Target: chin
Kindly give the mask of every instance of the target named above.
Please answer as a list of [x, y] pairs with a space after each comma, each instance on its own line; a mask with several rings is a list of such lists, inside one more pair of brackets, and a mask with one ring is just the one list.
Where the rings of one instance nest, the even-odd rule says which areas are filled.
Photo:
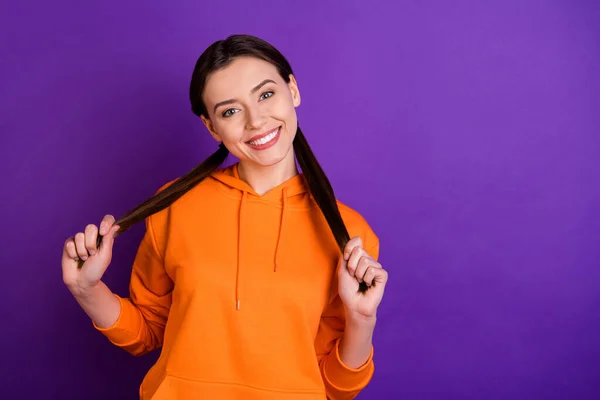
[[290, 146], [286, 149], [279, 149], [276, 151], [274, 151], [269, 154], [266, 152], [262, 155], [254, 155], [254, 157], [245, 159], [248, 161], [253, 162], [259, 165], [266, 167], [274, 166], [287, 160], [291, 158], [293, 161], [293, 148], [290, 143]]
[[274, 166], [284, 161], [287, 158], [284, 156], [272, 156], [274, 157], [263, 158], [256, 160], [254, 160], [254, 162], [262, 166], [267, 167]]

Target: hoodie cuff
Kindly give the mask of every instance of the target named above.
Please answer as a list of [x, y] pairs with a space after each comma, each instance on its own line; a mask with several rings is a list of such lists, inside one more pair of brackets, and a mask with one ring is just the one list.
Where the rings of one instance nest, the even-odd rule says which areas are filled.
[[113, 325], [106, 328], [102, 328], [98, 326], [92, 321], [94, 328], [106, 336], [110, 342], [120, 347], [130, 345], [136, 343], [138, 340], [142, 325], [142, 317], [138, 309], [127, 299], [122, 298], [115, 294], [115, 296], [119, 301], [121, 307], [119, 316]]
[[349, 367], [342, 362], [339, 352], [339, 344], [342, 338], [338, 338], [331, 355], [327, 361], [325, 369], [325, 377], [331, 385], [342, 391], [352, 391], [364, 389], [372, 378], [374, 371], [374, 364], [373, 360], [374, 350], [372, 346], [371, 351], [368, 359], [363, 366], [356, 369]]

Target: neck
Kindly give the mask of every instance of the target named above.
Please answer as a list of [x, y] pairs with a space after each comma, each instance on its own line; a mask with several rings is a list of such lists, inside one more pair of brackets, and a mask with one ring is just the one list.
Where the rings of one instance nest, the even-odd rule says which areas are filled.
[[252, 162], [240, 160], [238, 167], [239, 177], [251, 186], [255, 192], [261, 196], [298, 174], [298, 170], [296, 165], [293, 151], [290, 151], [284, 159], [273, 165], [267, 166], [260, 165]]

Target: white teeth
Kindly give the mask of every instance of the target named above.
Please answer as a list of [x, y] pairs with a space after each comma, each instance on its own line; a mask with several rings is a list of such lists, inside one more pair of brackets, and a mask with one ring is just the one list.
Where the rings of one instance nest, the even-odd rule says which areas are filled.
[[263, 138], [254, 141], [248, 142], [252, 145], [262, 145], [267, 143], [274, 139], [277, 135], [279, 131], [279, 127], [277, 130]]

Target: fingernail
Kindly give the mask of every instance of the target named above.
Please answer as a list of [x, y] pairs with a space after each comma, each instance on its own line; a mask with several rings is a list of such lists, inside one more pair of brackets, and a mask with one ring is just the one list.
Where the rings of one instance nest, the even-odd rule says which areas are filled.
[[94, 256], [96, 254], [96, 250], [91, 250], [90, 253], [91, 256]]
[[349, 257], [349, 254], [348, 253], [344, 253], [344, 260], [346, 260], [347, 261]]
[[80, 258], [84, 261], [86, 261], [88, 257], [86, 256], [84, 256]]

